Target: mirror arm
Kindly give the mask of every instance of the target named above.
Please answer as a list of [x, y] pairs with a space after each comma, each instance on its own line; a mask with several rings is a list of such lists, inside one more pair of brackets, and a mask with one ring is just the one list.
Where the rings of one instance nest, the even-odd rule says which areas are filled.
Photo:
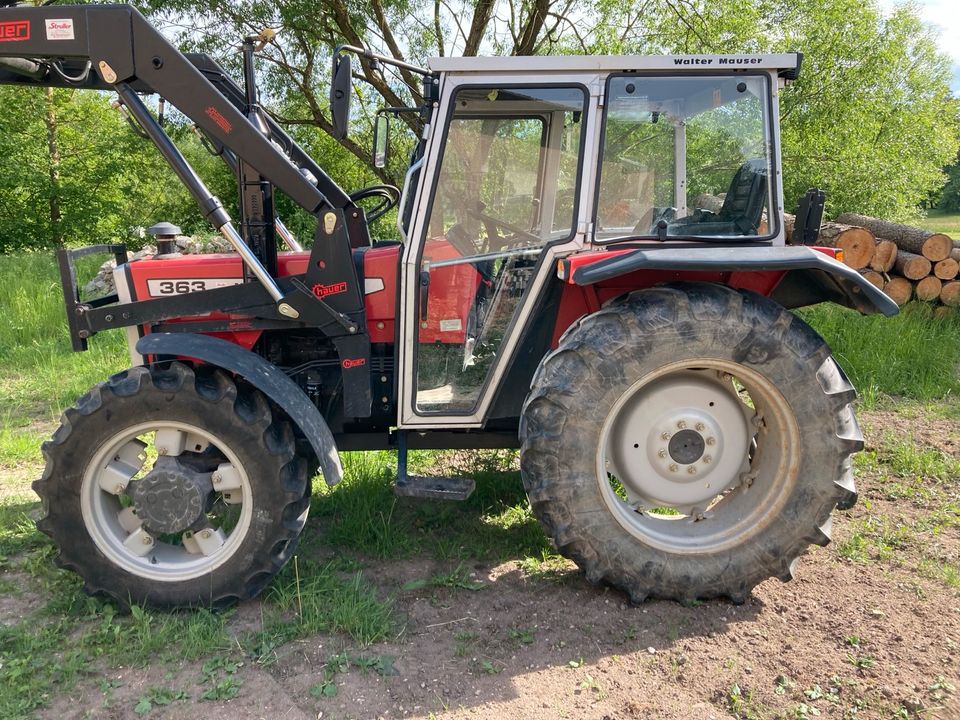
[[335, 48], [334, 53], [335, 59], [345, 52], [353, 53], [361, 57], [393, 66], [427, 77], [431, 77], [434, 73], [424, 68], [373, 52], [365, 48], [349, 45], [340, 45]]

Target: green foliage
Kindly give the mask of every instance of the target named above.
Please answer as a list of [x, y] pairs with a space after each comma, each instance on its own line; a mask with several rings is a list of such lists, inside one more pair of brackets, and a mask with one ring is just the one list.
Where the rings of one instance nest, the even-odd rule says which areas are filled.
[[[139, 229], [162, 219], [181, 224], [188, 230], [201, 227], [204, 220], [187, 193], [150, 143], [133, 133], [106, 94], [71, 90], [45, 90], [19, 87], [0, 87], [0, 224], [0, 251], [125, 241], [141, 242]], [[226, 201], [233, 195], [232, 181], [222, 162], [205, 152], [191, 134], [172, 124], [168, 129], [180, 142], [186, 154], [216, 191], [227, 190]]]
[[947, 181], [941, 191], [937, 209], [943, 212], [960, 212], [960, 162], [945, 168], [945, 173], [947, 177]]

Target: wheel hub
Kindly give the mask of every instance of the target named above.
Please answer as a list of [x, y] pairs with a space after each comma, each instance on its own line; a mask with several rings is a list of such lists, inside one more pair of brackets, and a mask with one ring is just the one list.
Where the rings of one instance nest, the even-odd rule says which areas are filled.
[[694, 463], [703, 456], [706, 445], [705, 438], [696, 430], [684, 429], [674, 434], [670, 439], [667, 446], [669, 455], [675, 462], [687, 465]]
[[160, 457], [150, 472], [142, 478], [130, 484], [128, 492], [133, 501], [136, 514], [143, 524], [143, 528], [154, 534], [181, 533], [197, 523], [205, 515], [208, 498], [213, 489], [210, 473], [199, 473], [182, 464], [175, 458]]
[[642, 388], [620, 407], [609, 436], [607, 449], [608, 469], [621, 483], [631, 503], [648, 507], [668, 506], [686, 512], [695, 507], [703, 509], [714, 498], [737, 480], [747, 463], [751, 435], [748, 417], [753, 412], [712, 372], [687, 370], [659, 379]]

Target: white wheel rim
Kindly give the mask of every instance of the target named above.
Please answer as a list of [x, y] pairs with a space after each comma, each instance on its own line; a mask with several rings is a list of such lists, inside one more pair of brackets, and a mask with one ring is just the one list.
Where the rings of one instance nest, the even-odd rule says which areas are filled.
[[597, 457], [597, 478], [605, 504], [620, 525], [644, 543], [673, 553], [717, 552], [735, 545], [764, 528], [778, 513], [796, 482], [800, 448], [799, 430], [791, 408], [776, 386], [756, 371], [725, 359], [695, 359], [671, 363], [639, 379], [614, 403], [601, 428]]
[[[207, 575], [232, 557], [250, 528], [253, 507], [251, 487], [245, 469], [233, 451], [209, 431], [191, 424], [173, 421], [144, 423], [125, 429], [104, 442], [84, 471], [81, 487], [81, 511], [86, 529], [99, 550], [114, 564], [125, 571], [146, 579], [167, 582], [185, 581]], [[227, 458], [211, 475], [218, 504], [239, 506], [239, 516], [231, 528], [218, 527], [215, 521], [198, 533], [183, 532], [177, 541], [147, 532], [129, 506], [126, 485], [142, 474], [149, 461], [139, 468], [136, 463], [149, 454], [151, 442], [156, 453], [175, 455], [210, 444]], [[144, 436], [150, 436], [144, 446]], [[142, 453], [135, 452], [142, 445]]]

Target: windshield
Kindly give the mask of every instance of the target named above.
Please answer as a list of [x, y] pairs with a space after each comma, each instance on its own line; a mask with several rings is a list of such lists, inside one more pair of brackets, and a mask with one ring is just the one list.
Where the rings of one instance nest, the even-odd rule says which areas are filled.
[[596, 224], [597, 240], [606, 241], [622, 237], [760, 238], [772, 234], [771, 134], [768, 109], [769, 79], [766, 75], [642, 77], [616, 76], [609, 79]]

